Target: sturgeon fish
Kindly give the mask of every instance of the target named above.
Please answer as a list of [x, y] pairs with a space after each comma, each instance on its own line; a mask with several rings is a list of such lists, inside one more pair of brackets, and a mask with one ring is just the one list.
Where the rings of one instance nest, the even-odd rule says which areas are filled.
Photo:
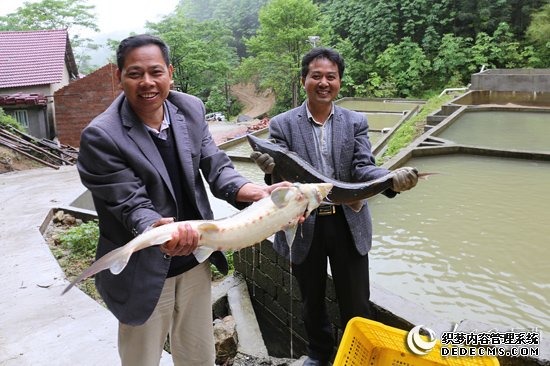
[[299, 218], [303, 215], [307, 217], [318, 206], [331, 190], [333, 184], [327, 183], [317, 184], [296, 184], [290, 187], [280, 187], [274, 190], [269, 197], [265, 197], [232, 216], [217, 220], [192, 220], [172, 223], [159, 226], [144, 232], [123, 246], [104, 255], [85, 270], [64, 289], [63, 294], [70, 290], [77, 283], [103, 270], [108, 269], [115, 275], [120, 273], [126, 266], [131, 256], [135, 252], [148, 247], [162, 244], [171, 239], [172, 233], [176, 231], [179, 224], [186, 223], [199, 232], [199, 245], [193, 253], [199, 263], [205, 261], [214, 250], [234, 250], [254, 245], [269, 237], [280, 230], [284, 230], [288, 243], [293, 243]]
[[[392, 181], [395, 173], [391, 172], [382, 177], [367, 182], [357, 183], [352, 183], [340, 181], [325, 176], [317, 171], [314, 167], [294, 153], [276, 144], [264, 139], [248, 134], [247, 138], [250, 145], [254, 151], [268, 154], [274, 159], [277, 170], [277, 174], [285, 181], [304, 183], [329, 183], [334, 186], [327, 198], [328, 203], [333, 204], [344, 204], [349, 206], [355, 211], [359, 211], [363, 205], [362, 200], [376, 195], [388, 189], [392, 188]], [[419, 178], [426, 177], [435, 173], [419, 173], [415, 170], [416, 173]]]

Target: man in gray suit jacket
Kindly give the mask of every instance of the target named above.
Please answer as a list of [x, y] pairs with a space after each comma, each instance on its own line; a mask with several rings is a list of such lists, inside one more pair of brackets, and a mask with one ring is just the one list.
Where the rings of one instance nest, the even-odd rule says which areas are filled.
[[[200, 170], [215, 196], [231, 203], [256, 201], [268, 195], [275, 187], [263, 187], [251, 183], [236, 172], [228, 157], [215, 145], [206, 124], [204, 105], [197, 97], [170, 91], [173, 68], [170, 64], [168, 47], [161, 39], [146, 35], [138, 35], [122, 40], [117, 52], [118, 69], [116, 75], [123, 92], [106, 111], [94, 119], [82, 132], [79, 157], [77, 165], [83, 184], [91, 191], [99, 220], [100, 236], [96, 258], [123, 245], [149, 228], [171, 222], [192, 219], [213, 219]], [[144, 249], [133, 254], [126, 268], [117, 276], [105, 271], [96, 274], [96, 285], [107, 306], [119, 320], [119, 351], [123, 365], [158, 365], [165, 340], [169, 333], [172, 357], [176, 365], [213, 365], [215, 356], [211, 307], [210, 266], [206, 263], [199, 264], [192, 254], [198, 243], [198, 233], [183, 223], [166, 244]], [[222, 252], [215, 252], [210, 259], [223, 272], [227, 272], [227, 262]]]
[[[328, 365], [335, 345], [325, 306], [325, 288], [327, 276], [327, 256], [330, 260], [330, 265], [338, 302], [342, 327], [354, 316], [370, 317], [369, 306], [370, 291], [369, 286], [368, 253], [371, 247], [372, 224], [366, 200], [358, 213], [346, 206], [321, 206], [304, 222], [303, 228], [292, 244], [291, 251], [284, 235], [276, 234], [274, 246], [279, 254], [291, 258], [293, 272], [299, 284], [303, 302], [302, 314], [308, 338], [308, 358], [303, 365], [310, 366]], [[315, 48], [302, 58], [301, 80], [308, 98], [301, 106], [276, 116], [270, 121], [270, 136], [277, 143], [296, 153], [328, 177], [347, 182], [365, 182], [386, 175], [390, 171], [376, 166], [368, 137], [368, 123], [363, 115], [334, 105], [333, 101], [338, 95], [345, 66], [342, 58], [336, 51], [326, 48]], [[399, 192], [415, 187], [418, 177], [412, 168], [399, 168], [393, 183], [393, 189], [383, 193], [392, 198]], [[256, 163], [267, 173], [276, 177], [277, 169], [271, 157], [252, 153]]]

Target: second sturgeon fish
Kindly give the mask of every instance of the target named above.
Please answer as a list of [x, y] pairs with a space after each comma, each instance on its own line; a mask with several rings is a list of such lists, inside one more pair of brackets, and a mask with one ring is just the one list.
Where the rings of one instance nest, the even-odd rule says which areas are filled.
[[[347, 205], [356, 211], [359, 211], [363, 205], [361, 201], [368, 198], [383, 192], [392, 187], [392, 181], [395, 173], [391, 172], [380, 178], [361, 183], [352, 183], [340, 181], [327, 177], [320, 173], [312, 166], [295, 153], [265, 139], [261, 139], [250, 134], [247, 137], [249, 143], [254, 151], [268, 154], [274, 159], [276, 168], [276, 173], [284, 180], [292, 182], [309, 183], [329, 183], [334, 186], [327, 198], [328, 202], [334, 204], [343, 204]], [[419, 178], [428, 176], [435, 173], [419, 173], [415, 171]]]

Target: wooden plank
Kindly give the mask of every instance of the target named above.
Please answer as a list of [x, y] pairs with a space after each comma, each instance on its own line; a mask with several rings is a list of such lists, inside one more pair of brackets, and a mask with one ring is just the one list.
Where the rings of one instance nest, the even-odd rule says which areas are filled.
[[37, 157], [22, 150], [12, 143], [11, 143], [3, 138], [0, 138], [0, 144], [9, 148], [29, 158], [47, 166], [55, 169], [59, 169], [59, 166], [53, 164], [43, 160]]

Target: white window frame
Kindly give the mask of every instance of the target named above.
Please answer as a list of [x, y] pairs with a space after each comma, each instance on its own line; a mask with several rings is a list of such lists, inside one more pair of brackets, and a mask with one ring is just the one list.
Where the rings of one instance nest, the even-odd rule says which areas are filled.
[[21, 125], [22, 126], [28, 129], [29, 127], [29, 121], [28, 114], [27, 110], [13, 110], [11, 111], [7, 111], [7, 114], [11, 115], [14, 119], [16, 119]]

